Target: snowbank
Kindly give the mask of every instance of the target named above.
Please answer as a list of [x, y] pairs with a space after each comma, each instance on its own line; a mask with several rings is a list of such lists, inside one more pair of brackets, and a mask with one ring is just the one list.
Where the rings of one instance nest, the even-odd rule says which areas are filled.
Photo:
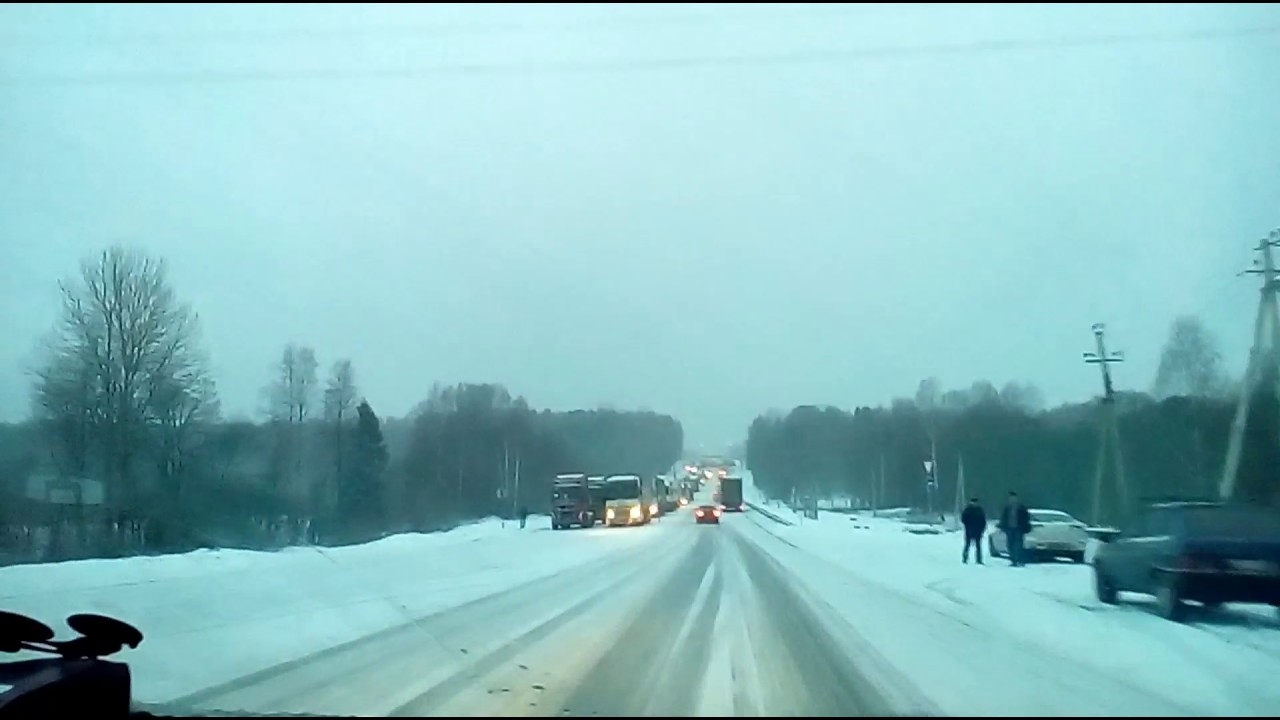
[[[962, 682], [1027, 684], [1042, 697], [1026, 697], [1026, 712], [1089, 713], [1088, 708], [1103, 708], [1122, 714], [1274, 715], [1280, 712], [1280, 688], [1273, 680], [1280, 672], [1280, 627], [1269, 608], [1230, 607], [1183, 625], [1166, 621], [1147, 611], [1138, 595], [1117, 606], [1104, 606], [1094, 597], [1090, 565], [1048, 562], [1015, 569], [1004, 560], [987, 558], [987, 566], [961, 564], [962, 539], [958, 533], [915, 534], [902, 521], [822, 512], [817, 519], [791, 526], [777, 525], [762, 517], [752, 517], [755, 527], [824, 562], [808, 572], [831, 574], [832, 565], [888, 590], [908, 604], [931, 610], [911, 625], [887, 612], [872, 631], [884, 633], [875, 646], [896, 654], [909, 671], [944, 683], [940, 699], [950, 714], [1005, 713]], [[953, 656], [972, 652], [979, 642], [986, 647], [976, 661], [979, 676], [966, 681], [940, 672], [939, 653]], [[870, 618], [865, 601], [845, 603], [845, 615]], [[1108, 707], [1106, 697], [1083, 698], [1082, 691], [1127, 696]], [[902, 646], [918, 643], [929, 651], [917, 654]], [[1110, 691], [1096, 686], [1103, 682], [1124, 685]], [[1060, 675], [1056, 683], [1044, 673]], [[792, 555], [792, 564], [806, 562]]]
[[[338, 548], [291, 548], [272, 553], [234, 550], [203, 550], [181, 555], [81, 561], [0, 568], [0, 608], [33, 616], [64, 632], [63, 618], [75, 612], [94, 612], [116, 616], [140, 627], [146, 638], [139, 649], [120, 655], [134, 667], [135, 697], [142, 702], [165, 702], [282, 663], [571, 568], [654, 537], [648, 533], [610, 533], [597, 530], [551, 532], [548, 518], [535, 516], [524, 531], [515, 523], [489, 520], [442, 533], [397, 535], [364, 545]], [[584, 543], [583, 533], [594, 535]]]

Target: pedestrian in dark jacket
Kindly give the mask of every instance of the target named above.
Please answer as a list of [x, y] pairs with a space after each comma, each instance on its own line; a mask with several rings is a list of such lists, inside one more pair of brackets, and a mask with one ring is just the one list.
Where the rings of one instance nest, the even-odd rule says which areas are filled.
[[1030, 513], [1026, 506], [1021, 503], [1015, 491], [1010, 491], [1008, 500], [1002, 512], [999, 527], [1004, 533], [1011, 566], [1016, 567], [1021, 567], [1025, 565], [1023, 541], [1031, 529]]
[[968, 564], [970, 545], [976, 549], [976, 564], [983, 564], [983, 558], [981, 542], [987, 523], [985, 512], [977, 498], [971, 498], [969, 503], [961, 513], [961, 523], [964, 529], [965, 541], [962, 558], [964, 563]]

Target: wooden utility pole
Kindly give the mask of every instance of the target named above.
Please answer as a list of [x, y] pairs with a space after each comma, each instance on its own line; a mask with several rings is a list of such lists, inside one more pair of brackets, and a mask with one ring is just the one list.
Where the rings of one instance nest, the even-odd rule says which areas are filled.
[[[1128, 492], [1125, 479], [1113, 384], [1109, 368], [1109, 364], [1123, 362], [1123, 352], [1108, 353], [1105, 344], [1105, 325], [1097, 322], [1092, 327], [1096, 344], [1096, 352], [1083, 352], [1086, 364], [1099, 364], [1103, 383], [1103, 395], [1100, 401], [1099, 436], [1098, 451], [1094, 476], [1091, 520], [1096, 527], [1105, 521], [1118, 522], [1125, 510], [1128, 499]], [[1112, 483], [1104, 484], [1104, 477], [1110, 469]], [[1113, 502], [1104, 502], [1104, 494], [1113, 498]]]
[[[1252, 395], [1259, 389], [1260, 382], [1265, 378], [1274, 376], [1264, 370], [1275, 369], [1277, 358], [1277, 343], [1280, 339], [1280, 316], [1276, 296], [1280, 288], [1277, 283], [1277, 272], [1272, 249], [1280, 244], [1280, 230], [1271, 232], [1269, 237], [1260, 241], [1256, 249], [1260, 256], [1261, 266], [1246, 270], [1241, 274], [1261, 274], [1263, 279], [1254, 327], [1254, 335], [1236, 412], [1230, 432], [1224, 468], [1219, 484], [1219, 494], [1222, 500], [1230, 500], [1235, 492], [1240, 458]], [[1278, 388], [1271, 388], [1274, 395]]]

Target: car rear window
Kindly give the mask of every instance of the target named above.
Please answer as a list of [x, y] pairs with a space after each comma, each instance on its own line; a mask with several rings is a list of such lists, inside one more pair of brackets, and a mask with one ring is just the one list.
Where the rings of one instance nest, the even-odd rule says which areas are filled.
[[1185, 508], [1183, 514], [1188, 531], [1194, 535], [1209, 535], [1231, 537], [1263, 537], [1280, 540], [1280, 512], [1258, 508], [1236, 507]]

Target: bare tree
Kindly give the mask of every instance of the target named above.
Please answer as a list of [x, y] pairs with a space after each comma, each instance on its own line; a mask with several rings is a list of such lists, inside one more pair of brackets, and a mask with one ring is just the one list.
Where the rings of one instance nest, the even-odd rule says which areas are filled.
[[62, 306], [60, 322], [46, 349], [48, 355], [36, 374], [36, 410], [57, 429], [55, 438], [73, 459], [73, 471], [86, 473], [95, 470], [104, 474], [110, 501], [119, 507], [137, 508], [141, 495], [135, 465], [143, 456], [165, 457], [168, 466], [181, 466], [189, 423], [216, 409], [216, 396], [198, 345], [198, 318], [188, 305], [179, 302], [167, 279], [164, 261], [137, 250], [117, 246], [83, 262], [79, 275], [60, 283]]
[[346, 463], [346, 425], [354, 416], [357, 400], [357, 391], [353, 366], [349, 359], [342, 359], [333, 364], [324, 394], [324, 418], [332, 427], [332, 443], [334, 478], [331, 492], [327, 501], [336, 502], [338, 486], [343, 480]]
[[45, 364], [35, 371], [34, 415], [38, 418], [47, 436], [54, 466], [60, 474], [78, 477], [90, 476], [93, 464], [102, 462], [100, 454], [103, 406], [97, 368], [81, 359], [78, 355], [64, 352], [55, 336], [44, 350]]
[[1180, 395], [1205, 396], [1217, 396], [1226, 392], [1228, 385], [1222, 366], [1222, 357], [1217, 349], [1215, 339], [1197, 316], [1186, 315], [1175, 318], [1163, 350], [1152, 393], [1158, 398]]
[[1044, 407], [1044, 398], [1042, 393], [1034, 384], [1011, 381], [1003, 386], [999, 392], [999, 399], [1001, 403], [1008, 407], [1031, 413], [1040, 412]]
[[924, 413], [930, 413], [936, 410], [940, 405], [943, 393], [941, 382], [935, 377], [928, 377], [919, 382], [914, 399], [917, 408]]
[[324, 416], [326, 420], [341, 423], [349, 416], [356, 406], [357, 394], [354, 371], [352, 363], [349, 359], [342, 359], [333, 364], [324, 395]]
[[305, 422], [313, 405], [318, 385], [317, 374], [318, 365], [313, 348], [290, 343], [285, 348], [277, 366], [276, 377], [267, 389], [268, 415], [272, 420], [293, 423]]
[[285, 347], [276, 369], [276, 377], [267, 388], [268, 414], [275, 428], [275, 441], [272, 476], [276, 491], [285, 490], [301, 503], [311, 503], [316, 490], [312, 484], [303, 480], [304, 438], [304, 426], [310, 414], [317, 391], [317, 363], [313, 348], [290, 343]]

